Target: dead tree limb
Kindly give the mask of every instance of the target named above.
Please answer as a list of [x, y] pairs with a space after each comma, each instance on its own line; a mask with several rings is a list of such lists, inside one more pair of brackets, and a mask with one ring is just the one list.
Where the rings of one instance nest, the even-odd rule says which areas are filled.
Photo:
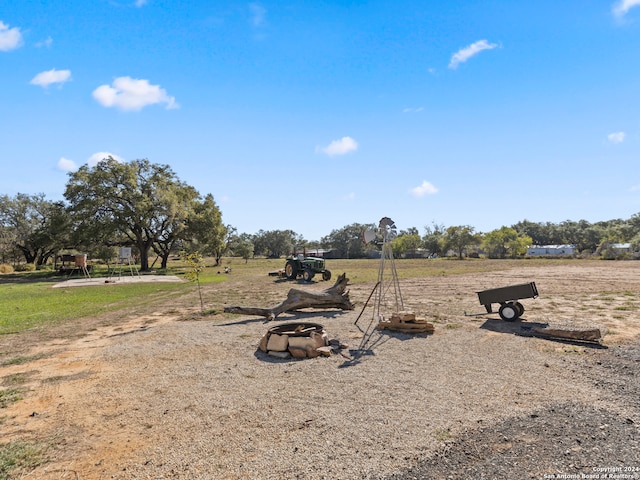
[[352, 310], [355, 308], [353, 303], [349, 300], [349, 292], [346, 288], [349, 280], [344, 272], [338, 278], [333, 286], [320, 292], [313, 292], [297, 289], [290, 289], [285, 300], [281, 303], [271, 308], [263, 308], [232, 306], [224, 308], [224, 312], [238, 314], [264, 316], [268, 321], [275, 320], [277, 316], [284, 312], [293, 311], [308, 308], [318, 308], [322, 309], [335, 308], [346, 310]]

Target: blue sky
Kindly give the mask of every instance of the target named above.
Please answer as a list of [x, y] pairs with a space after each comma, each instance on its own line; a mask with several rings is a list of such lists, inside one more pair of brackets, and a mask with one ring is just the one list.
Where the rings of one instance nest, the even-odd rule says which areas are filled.
[[377, 223], [382, 216], [392, 217], [399, 229], [429, 225], [471, 225], [483, 233], [525, 219], [542, 222], [585, 219], [591, 222], [628, 217], [640, 211], [640, 0], [492, 1], [325, 1], [289, 0], [245, 2], [142, 0], [0, 0], [0, 194], [44, 193], [48, 199], [61, 200], [69, 172], [109, 154], [124, 161], [142, 158], [171, 167], [180, 179], [216, 199], [225, 222], [248, 234], [259, 230], [290, 229], [313, 241], [351, 223]]

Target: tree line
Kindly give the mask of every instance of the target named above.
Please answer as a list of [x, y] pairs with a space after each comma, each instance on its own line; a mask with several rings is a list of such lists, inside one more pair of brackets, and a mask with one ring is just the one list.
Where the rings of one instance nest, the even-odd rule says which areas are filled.
[[[107, 262], [114, 258], [118, 247], [133, 247], [142, 270], [149, 270], [160, 260], [159, 268], [165, 268], [171, 255], [183, 251], [197, 251], [204, 255], [213, 256], [218, 264], [225, 254], [247, 259], [257, 256], [280, 258], [296, 250], [325, 249], [335, 258], [364, 258], [375, 255], [380, 242], [364, 243], [363, 232], [376, 229], [377, 225], [368, 223], [354, 223], [332, 231], [318, 241], [308, 241], [292, 230], [261, 230], [254, 234], [240, 233], [233, 226], [223, 224], [221, 212], [211, 193], [203, 196], [192, 187], [181, 181], [168, 165], [154, 164], [145, 159], [122, 163], [110, 157], [92, 167], [85, 165], [69, 175], [64, 194], [65, 201], [48, 201], [43, 194], [7, 196], [0, 196], [0, 263], [23, 262], [39, 267], [51, 262], [61, 251], [80, 251]], [[442, 256], [452, 253], [459, 257], [484, 255], [490, 258], [515, 258], [524, 256], [530, 245], [573, 244], [582, 255], [612, 255], [610, 245], [617, 243], [630, 243], [633, 250], [640, 251], [640, 212], [625, 220], [620, 219], [591, 223], [585, 220], [555, 223], [523, 221], [484, 233], [469, 225], [449, 226], [434, 223], [425, 226], [422, 235], [415, 226], [401, 231], [392, 241], [394, 256]], [[153, 254], [157, 258], [150, 263]]]
[[[476, 232], [474, 227], [469, 225], [450, 226], [434, 223], [425, 226], [422, 236], [417, 228], [413, 227], [399, 232], [396, 238], [392, 240], [392, 248], [395, 256], [443, 256], [454, 254], [461, 258], [468, 256], [472, 257], [481, 255], [491, 258], [517, 258], [526, 255], [528, 247], [536, 245], [574, 245], [581, 256], [599, 255], [605, 258], [611, 258], [619, 255], [612, 245], [623, 243], [629, 243], [631, 251], [640, 252], [640, 212], [625, 220], [618, 219], [591, 223], [585, 220], [575, 221], [568, 220], [559, 223], [522, 221], [510, 226], [503, 226], [489, 232]], [[353, 258], [369, 256], [369, 247], [357, 239], [358, 232], [376, 227], [372, 224], [365, 225], [354, 224], [332, 232], [319, 243], [324, 248], [335, 248], [341, 258]]]
[[[450, 226], [434, 223], [425, 226], [421, 235], [417, 227], [401, 230], [392, 241], [392, 248], [395, 256], [443, 256], [454, 254], [460, 258], [467, 256], [474, 257], [482, 255], [491, 258], [516, 258], [525, 256], [528, 248], [534, 245], [574, 245], [581, 256], [597, 255], [606, 258], [612, 258], [620, 255], [611, 246], [620, 243], [629, 243], [632, 251], [640, 252], [640, 212], [625, 220], [618, 219], [591, 223], [585, 220], [575, 221], [568, 220], [559, 223], [522, 221], [510, 226], [503, 226], [489, 232], [476, 232], [474, 227], [468, 225]], [[371, 223], [354, 223], [332, 231], [318, 241], [308, 241], [291, 230], [260, 231], [255, 234], [243, 234], [235, 237], [228, 245], [231, 253], [247, 258], [257, 255], [278, 258], [294, 251], [325, 249], [335, 258], [365, 258], [373, 256], [380, 248], [380, 240], [367, 244], [363, 241], [363, 233], [368, 230], [375, 230], [378, 225]], [[237, 244], [240, 240], [249, 246], [237, 251]]]

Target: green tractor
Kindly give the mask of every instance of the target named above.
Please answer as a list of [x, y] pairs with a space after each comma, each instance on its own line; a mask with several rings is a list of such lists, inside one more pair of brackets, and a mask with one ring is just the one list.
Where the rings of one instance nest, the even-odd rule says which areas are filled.
[[304, 281], [311, 282], [315, 274], [321, 274], [323, 280], [327, 281], [331, 279], [331, 272], [325, 268], [325, 261], [323, 258], [313, 257], [307, 257], [302, 254], [298, 254], [288, 259], [285, 265], [285, 274], [288, 279], [293, 280], [302, 277]]

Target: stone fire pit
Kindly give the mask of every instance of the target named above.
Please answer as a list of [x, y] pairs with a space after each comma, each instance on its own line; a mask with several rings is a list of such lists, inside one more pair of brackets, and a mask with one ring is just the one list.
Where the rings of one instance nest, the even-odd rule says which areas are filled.
[[332, 348], [329, 344], [328, 337], [323, 325], [315, 323], [301, 322], [290, 322], [271, 327], [259, 343], [259, 350], [275, 357], [282, 358], [314, 358], [321, 355], [326, 356], [330, 356], [332, 352]]

